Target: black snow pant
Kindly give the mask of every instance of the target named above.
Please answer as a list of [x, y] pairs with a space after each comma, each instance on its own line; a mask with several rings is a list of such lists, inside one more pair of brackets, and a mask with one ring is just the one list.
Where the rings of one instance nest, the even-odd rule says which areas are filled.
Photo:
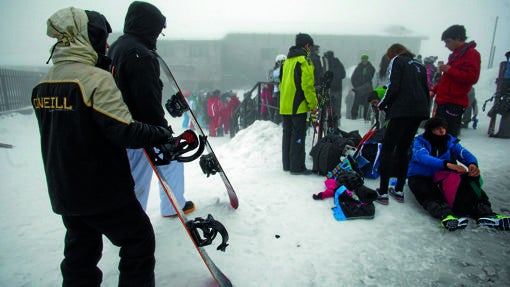
[[306, 169], [305, 162], [305, 143], [307, 124], [306, 120], [308, 115], [305, 112], [304, 114], [290, 115], [282, 115], [283, 120], [282, 155], [283, 171], [299, 172]]
[[437, 184], [433, 182], [433, 178], [424, 176], [415, 175], [408, 178], [408, 184], [415, 197], [425, 210], [427, 210], [432, 217], [439, 219], [444, 219], [447, 215], [464, 216], [469, 216], [475, 218], [494, 215], [490, 202], [486, 194], [482, 189], [480, 195], [476, 194], [471, 186], [471, 182], [479, 182], [479, 177], [470, 177], [466, 175], [462, 175], [460, 184], [452, 208], [447, 204], [442, 191]]
[[[336, 114], [336, 119], [341, 119], [342, 98], [342, 91], [335, 91], [331, 90], [330, 93], [330, 94], [332, 101], [332, 111], [335, 116]], [[337, 127], [339, 126], [337, 123]]]
[[353, 105], [351, 109], [351, 119], [357, 119], [359, 115], [359, 107], [362, 106], [363, 108], [363, 119], [365, 120], [369, 120], [369, 104], [367, 100], [368, 94], [360, 94], [356, 93], [354, 97], [354, 100]]
[[418, 128], [422, 120], [419, 118], [392, 118], [387, 124], [384, 136], [380, 158], [380, 164], [379, 169], [380, 177], [379, 194], [386, 194], [388, 189], [389, 179], [391, 177], [397, 177], [396, 191], [403, 191], [407, 175], [407, 171], [409, 160], [409, 151]]
[[97, 265], [101, 257], [103, 248], [102, 235], [106, 236], [113, 244], [120, 247], [120, 260], [118, 268], [120, 272], [118, 286], [155, 287], [154, 269], [155, 265], [155, 235], [150, 221], [137, 200], [130, 204], [101, 214], [82, 216], [62, 216], [63, 222], [67, 230], [65, 237], [64, 259], [61, 264], [61, 269], [64, 287], [71, 286], [100, 286], [102, 281], [102, 273]]
[[449, 215], [454, 215], [452, 210], [447, 203], [442, 193], [442, 192], [434, 182], [432, 177], [421, 176], [415, 175], [417, 176], [410, 176], [408, 179], [408, 185], [410, 189], [414, 195], [417, 201], [421, 204], [424, 209], [428, 211], [431, 216], [438, 219], [442, 219]]

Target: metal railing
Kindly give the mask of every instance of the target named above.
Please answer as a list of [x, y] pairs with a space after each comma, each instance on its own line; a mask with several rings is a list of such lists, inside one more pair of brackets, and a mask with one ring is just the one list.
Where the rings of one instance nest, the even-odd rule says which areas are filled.
[[[261, 98], [262, 90], [264, 85], [273, 85], [276, 83], [270, 82], [257, 82], [251, 89], [244, 93], [244, 97], [241, 102], [241, 105], [236, 109], [235, 114], [239, 116], [240, 128], [245, 128], [252, 124], [256, 120], [273, 120], [270, 118], [263, 118], [263, 114], [261, 113], [263, 104]], [[265, 104], [265, 108], [267, 109], [269, 115], [279, 113], [279, 107], [273, 105]], [[273, 92], [271, 88], [271, 96]]]
[[31, 100], [32, 90], [42, 77], [43, 73], [39, 72], [16, 70], [13, 69], [0, 67], [0, 112], [4, 112], [20, 110], [31, 106]]

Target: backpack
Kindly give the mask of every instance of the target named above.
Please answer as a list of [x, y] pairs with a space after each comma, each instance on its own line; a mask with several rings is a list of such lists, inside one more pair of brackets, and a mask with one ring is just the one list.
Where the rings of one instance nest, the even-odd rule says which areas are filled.
[[331, 133], [322, 138], [311, 150], [309, 154], [313, 159], [313, 166], [312, 171], [316, 172], [321, 175], [325, 175], [335, 167], [341, 160], [345, 146], [348, 145], [354, 146], [354, 142], [352, 139], [346, 138], [340, 135], [334, 134]]
[[360, 168], [366, 178], [376, 179], [380, 176], [378, 171], [380, 155], [382, 147], [382, 144], [378, 142], [370, 140], [362, 144], [360, 151], [359, 156], [367, 160], [367, 163]]

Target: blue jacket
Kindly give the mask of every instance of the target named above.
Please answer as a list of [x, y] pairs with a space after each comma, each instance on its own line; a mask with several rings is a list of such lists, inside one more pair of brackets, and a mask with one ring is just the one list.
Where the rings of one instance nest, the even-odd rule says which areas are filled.
[[452, 162], [452, 158], [468, 167], [472, 163], [478, 166], [478, 163], [476, 157], [459, 143], [460, 140], [450, 135], [447, 145], [447, 151], [438, 157], [431, 154], [431, 150], [432, 148], [430, 142], [421, 134], [415, 138], [413, 145], [411, 162], [410, 160], [407, 177], [417, 175], [433, 177], [435, 172], [446, 169], [446, 162]]

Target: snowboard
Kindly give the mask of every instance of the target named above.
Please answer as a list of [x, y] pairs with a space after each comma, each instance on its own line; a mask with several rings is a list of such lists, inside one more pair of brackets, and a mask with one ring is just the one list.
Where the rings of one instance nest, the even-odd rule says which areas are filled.
[[[190, 107], [175, 79], [169, 67], [163, 59], [158, 55], [157, 57], [163, 74], [167, 79], [171, 87], [165, 87], [171, 89], [170, 93], [174, 96], [169, 99], [166, 105], [165, 105], [168, 111], [173, 117], [182, 115], [183, 112], [186, 112], [194, 125], [198, 134], [206, 138], [205, 146], [208, 153], [207, 155], [203, 155], [200, 160], [200, 164], [203, 170], [208, 175], [218, 173], [223, 181], [230, 201], [232, 208], [237, 209], [239, 204], [237, 195], [232, 185], [225, 172], [221, 166], [209, 142], [206, 137], [206, 135], [199, 123], [193, 111]], [[172, 108], [176, 108], [175, 105], [177, 105], [181, 112], [180, 115], [175, 115], [175, 112], [169, 110], [169, 104], [173, 104]], [[204, 169], [205, 166], [208, 170]]]
[[[146, 156], [156, 176], [167, 196], [173, 207], [176, 212], [177, 216], [185, 229], [188, 235], [191, 239], [196, 249], [203, 261], [213, 278], [216, 283], [221, 287], [228, 287], [233, 286], [229, 279], [219, 268], [208, 255], [204, 247], [199, 244], [193, 235], [193, 233], [197, 231], [190, 229], [190, 225], [193, 221], [186, 218], [185, 214], [181, 209], [176, 198], [171, 188], [160, 170], [159, 166], [155, 165], [146, 150], [145, 152]], [[217, 249], [224, 251], [227, 245], [222, 243]]]

